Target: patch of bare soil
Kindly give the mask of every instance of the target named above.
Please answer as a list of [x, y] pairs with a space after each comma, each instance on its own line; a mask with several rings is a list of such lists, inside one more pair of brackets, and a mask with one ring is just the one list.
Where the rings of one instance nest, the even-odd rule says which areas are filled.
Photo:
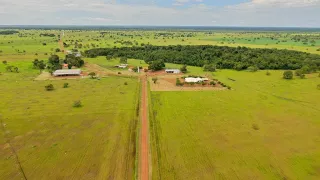
[[136, 76], [140, 75], [136, 73], [135, 72], [125, 71], [118, 71], [122, 74], [118, 74], [118, 72], [117, 71], [113, 71], [102, 67], [96, 64], [94, 64], [86, 63], [85, 66], [86, 70], [83, 72], [86, 73], [94, 72], [96, 73], [98, 77], [117, 75], [118, 76]]

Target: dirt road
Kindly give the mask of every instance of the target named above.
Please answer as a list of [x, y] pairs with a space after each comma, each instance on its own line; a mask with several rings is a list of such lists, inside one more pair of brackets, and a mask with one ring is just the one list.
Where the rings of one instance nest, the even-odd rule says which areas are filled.
[[141, 92], [141, 109], [140, 107], [141, 115], [141, 136], [140, 141], [141, 139], [140, 148], [140, 180], [148, 180], [149, 178], [149, 152], [148, 150], [149, 146], [148, 142], [149, 138], [148, 131], [149, 124], [148, 123], [148, 100], [147, 77], [142, 75], [141, 80], [142, 87]]
[[66, 54], [64, 47], [63, 40], [63, 33], [60, 34], [60, 39], [58, 43], [60, 48], [60, 51], [65, 53]]

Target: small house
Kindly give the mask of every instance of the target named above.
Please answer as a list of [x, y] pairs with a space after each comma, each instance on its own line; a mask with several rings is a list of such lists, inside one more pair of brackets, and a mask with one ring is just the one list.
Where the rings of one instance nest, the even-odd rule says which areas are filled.
[[165, 71], [166, 73], [179, 74], [181, 71], [178, 69], [166, 69]]
[[57, 70], [52, 74], [55, 76], [80, 76], [81, 74], [81, 70], [79, 69], [65, 69], [61, 70]]

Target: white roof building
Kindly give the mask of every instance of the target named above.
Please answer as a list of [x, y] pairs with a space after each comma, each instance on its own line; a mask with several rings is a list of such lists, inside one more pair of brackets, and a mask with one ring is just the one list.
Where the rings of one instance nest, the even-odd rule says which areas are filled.
[[193, 83], [191, 82], [196, 83], [206, 81], [208, 81], [208, 78], [201, 78], [199, 77], [195, 78], [191, 77], [187, 77], [186, 79], [185, 77], [185, 82], [189, 83]]
[[181, 71], [178, 69], [166, 69], [165, 71], [166, 73], [170, 73], [179, 74]]
[[114, 66], [116, 67], [121, 68], [125, 69], [123, 68], [127, 68], [128, 64], [121, 64], [119, 65]]
[[81, 74], [81, 70], [79, 69], [65, 69], [61, 70], [57, 70], [52, 74], [55, 76], [79, 76]]

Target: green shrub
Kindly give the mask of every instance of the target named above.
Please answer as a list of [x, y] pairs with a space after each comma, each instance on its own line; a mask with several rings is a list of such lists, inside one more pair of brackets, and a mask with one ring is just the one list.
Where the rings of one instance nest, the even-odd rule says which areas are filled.
[[256, 66], [250, 66], [246, 69], [251, 72], [255, 72], [259, 70], [260, 69]]
[[80, 100], [77, 101], [76, 100], [73, 104], [73, 107], [77, 108], [82, 107], [82, 104]]
[[318, 84], [317, 87], [318, 90], [320, 90], [320, 84]]
[[210, 84], [211, 85], [213, 86], [217, 84], [213, 81], [211, 81]]
[[185, 65], [183, 65], [180, 69], [181, 72], [183, 73], [187, 73], [187, 66]]
[[283, 78], [286, 79], [292, 79], [293, 77], [293, 72], [289, 70], [285, 71], [283, 74]]
[[48, 91], [53, 91], [54, 90], [54, 86], [52, 84], [48, 84], [50, 85], [45, 86], [45, 89]]
[[125, 81], [124, 85], [128, 85], [127, 81], [126, 83]]
[[267, 76], [270, 76], [271, 74], [268, 70], [266, 73]]
[[94, 79], [96, 75], [96, 73], [94, 72], [90, 72], [88, 75], [92, 78], [90, 79]]
[[154, 83], [155, 85], [157, 83], [158, 79], [157, 77], [153, 77], [152, 80]]
[[252, 128], [255, 130], [259, 130], [260, 129], [258, 125], [256, 124], [252, 124]]
[[64, 83], [63, 88], [68, 88], [69, 86], [69, 84], [68, 83]]
[[176, 81], [176, 86], [183, 86], [183, 82], [182, 84], [179, 78], [177, 78]]
[[295, 72], [296, 77], [297, 76], [299, 76], [304, 73], [302, 71], [301, 69], [297, 69]]

